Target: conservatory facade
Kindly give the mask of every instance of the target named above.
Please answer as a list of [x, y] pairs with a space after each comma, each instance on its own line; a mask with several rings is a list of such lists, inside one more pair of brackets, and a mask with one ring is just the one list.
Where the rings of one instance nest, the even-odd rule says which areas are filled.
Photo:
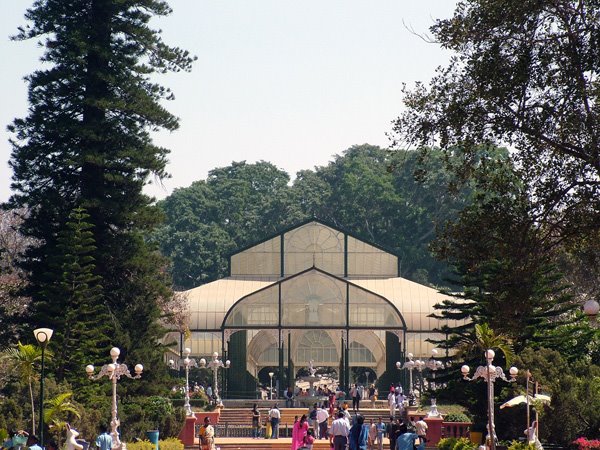
[[[253, 390], [250, 386], [262, 370], [276, 372], [277, 386], [291, 385], [296, 375], [296, 369], [310, 365], [335, 368], [342, 386], [349, 386], [352, 367], [368, 368], [377, 377], [400, 379], [400, 374], [395, 367], [396, 361], [404, 361], [407, 353], [423, 358], [429, 357], [434, 346], [426, 340], [445, 338], [433, 331], [448, 323], [429, 317], [435, 305], [446, 298], [436, 290], [399, 277], [399, 260], [397, 256], [373, 243], [366, 242], [329, 224], [312, 219], [233, 254], [230, 259], [230, 276], [184, 292], [189, 308], [189, 337], [179, 347], [190, 347], [194, 357], [207, 357], [216, 351], [232, 361], [227, 379], [247, 380], [236, 384], [240, 392]], [[173, 333], [170, 339], [180, 342], [179, 334]], [[235, 390], [230, 380], [228, 390], [231, 395]]]

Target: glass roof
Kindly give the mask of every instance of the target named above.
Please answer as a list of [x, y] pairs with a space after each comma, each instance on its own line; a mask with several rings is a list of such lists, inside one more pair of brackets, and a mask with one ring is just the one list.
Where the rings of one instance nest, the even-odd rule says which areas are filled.
[[398, 275], [398, 257], [393, 254], [341, 231], [317, 221], [311, 221], [254, 245], [231, 256], [231, 276], [274, 276], [281, 277], [293, 275], [312, 267], [316, 267], [336, 276], [391, 277]]
[[259, 291], [245, 296], [230, 309], [223, 325], [228, 328], [244, 327], [327, 328], [401, 328], [405, 326], [403, 318], [393, 304], [384, 298], [359, 286], [353, 285], [347, 281], [328, 274], [316, 268], [312, 268], [292, 277], [280, 281]]

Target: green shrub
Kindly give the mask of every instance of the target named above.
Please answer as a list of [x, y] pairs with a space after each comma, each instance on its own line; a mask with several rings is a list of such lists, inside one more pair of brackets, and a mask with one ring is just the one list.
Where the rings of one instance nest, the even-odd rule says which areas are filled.
[[[127, 443], [127, 449], [130, 450], [155, 450], [155, 445], [150, 442], [151, 441], [146, 440], [142, 440], [137, 442]], [[161, 442], [162, 441], [159, 441], [159, 447]]]
[[457, 439], [455, 444], [452, 450], [475, 450], [477, 446], [470, 439], [466, 438], [461, 438]]
[[[169, 438], [164, 440], [159, 440], [159, 450], [184, 450], [184, 444], [176, 438]], [[155, 450], [155, 445], [147, 440], [143, 440], [138, 442], [127, 443], [127, 450]]]
[[159, 440], [159, 444], [160, 450], [184, 450], [184, 446], [183, 444], [179, 439], [175, 438], [170, 438], [160, 441]]
[[455, 443], [456, 445], [457, 439], [453, 437], [449, 437], [451, 438], [444, 438], [439, 441], [437, 445], [438, 449], [441, 450], [453, 450]]
[[465, 414], [459, 413], [451, 413], [444, 416], [444, 421], [449, 422], [471, 422], [471, 420]]
[[509, 445], [507, 450], [534, 450], [536, 449], [535, 445], [531, 444], [530, 443], [529, 445], [527, 441], [522, 442], [514, 440], [513, 440], [510, 445]]

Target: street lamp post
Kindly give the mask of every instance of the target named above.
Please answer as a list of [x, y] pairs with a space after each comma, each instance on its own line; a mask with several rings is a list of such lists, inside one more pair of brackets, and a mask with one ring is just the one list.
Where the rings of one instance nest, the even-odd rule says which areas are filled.
[[218, 382], [218, 376], [217, 378], [219, 368], [229, 368], [231, 364], [229, 360], [224, 362], [218, 358], [219, 356], [217, 352], [214, 352], [211, 360], [207, 363], [204, 358], [200, 359], [200, 367], [207, 367], [213, 371], [213, 375], [214, 395], [218, 406], [222, 405], [221, 399], [219, 395]]
[[441, 415], [437, 409], [436, 399], [434, 395], [437, 388], [436, 382], [435, 381], [436, 371], [444, 368], [444, 364], [440, 361], [435, 358], [438, 354], [438, 350], [434, 348], [431, 352], [431, 356], [425, 364], [428, 369], [432, 372], [432, 386], [430, 386], [432, 392], [431, 403], [430, 411], [428, 413], [428, 417], [438, 417]]
[[111, 426], [112, 448], [125, 450], [126, 446], [120, 440], [118, 430], [120, 423], [118, 418], [117, 399], [117, 383], [121, 376], [125, 376], [134, 379], [140, 379], [144, 367], [140, 364], [135, 364], [134, 370], [136, 375], [132, 376], [126, 364], [119, 364], [117, 360], [120, 354], [119, 348], [114, 347], [109, 351], [113, 362], [103, 365], [99, 373], [94, 375], [95, 369], [93, 365], [87, 365], [85, 369], [87, 374], [90, 379], [97, 380], [106, 375], [112, 382], [112, 398], [111, 421]]
[[40, 446], [44, 447], [44, 417], [43, 413], [44, 393], [45, 361], [45, 349], [53, 334], [53, 330], [48, 328], [38, 328], [33, 331], [36, 340], [42, 351], [41, 356], [41, 367], [40, 390], [39, 415], [39, 438]]
[[486, 366], [478, 366], [472, 378], [468, 377], [470, 369], [468, 365], [462, 365], [461, 370], [464, 380], [470, 381], [474, 381], [478, 378], [483, 378], [487, 383], [488, 420], [488, 436], [490, 440], [490, 446], [491, 450], [496, 450], [496, 437], [494, 419], [494, 410], [493, 406], [494, 398], [494, 382], [499, 378], [508, 382], [514, 382], [519, 370], [514, 366], [509, 369], [510, 379], [507, 379], [501, 367], [497, 367], [492, 364], [495, 353], [492, 349], [487, 349], [484, 354], [487, 361]]
[[273, 380], [274, 372], [269, 372], [268, 374], [270, 378], [270, 400], [274, 399], [273, 398]]
[[415, 361], [413, 361], [413, 359], [414, 355], [412, 353], [408, 353], [407, 358], [407, 360], [403, 365], [400, 361], [396, 362], [396, 368], [399, 370], [403, 369], [407, 369], [409, 372], [409, 395], [413, 395], [413, 378], [412, 373], [415, 367]]
[[[191, 353], [191, 349], [186, 347], [184, 351], [185, 357], [183, 361], [183, 366], [185, 369], [185, 397], [184, 408], [186, 412], [186, 416], [193, 416], [193, 414], [190, 403], [190, 398], [189, 394], [190, 390], [189, 385], [189, 371], [190, 367], [198, 367], [197, 363], [195, 359], [188, 357]], [[172, 369], [175, 365], [175, 362], [171, 359], [169, 361], [169, 365]]]

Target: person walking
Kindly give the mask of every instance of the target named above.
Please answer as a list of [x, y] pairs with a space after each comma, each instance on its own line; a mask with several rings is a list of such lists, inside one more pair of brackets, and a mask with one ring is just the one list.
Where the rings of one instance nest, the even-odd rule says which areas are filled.
[[391, 390], [388, 395], [387, 399], [389, 408], [389, 415], [392, 420], [395, 416], [396, 402], [396, 398], [395, 394], [393, 390]]
[[303, 414], [300, 419], [294, 425], [292, 431], [292, 439], [291, 450], [297, 450], [304, 445], [306, 436], [308, 431], [309, 427], [306, 414]]
[[293, 387], [288, 387], [284, 395], [285, 396], [286, 408], [293, 408], [294, 406], [294, 392], [292, 388]]
[[343, 412], [341, 410], [338, 414], [337, 419], [333, 421], [331, 426], [330, 433], [330, 442], [332, 443], [334, 450], [345, 450], [348, 442], [348, 437], [350, 430], [350, 425]]
[[358, 399], [357, 395], [358, 395], [356, 384], [353, 384], [351, 388], [350, 389], [349, 394], [352, 400], [352, 407], [353, 411], [356, 411], [356, 405], [358, 401]]
[[405, 398], [402, 389], [402, 387], [398, 387], [396, 391], [396, 395], [395, 398], [396, 402], [396, 406], [399, 412], [399, 417], [403, 417], [404, 409], [404, 402]]
[[321, 439], [326, 439], [327, 435], [327, 431], [329, 414], [327, 410], [322, 406], [320, 406], [317, 411], [317, 417], [318, 427], [315, 431], [316, 438]]
[[260, 412], [258, 409], [258, 405], [254, 404], [252, 411], [252, 423], [253, 437], [254, 439], [258, 439], [260, 434]]
[[273, 408], [269, 411], [269, 415], [271, 426], [271, 439], [278, 439], [279, 435], [279, 423], [281, 418], [281, 414], [277, 404], [274, 404]]
[[368, 396], [371, 403], [371, 408], [375, 409], [375, 403], [377, 399], [377, 395], [378, 393], [376, 388], [374, 384], [371, 384], [368, 391]]
[[370, 419], [369, 430], [368, 442], [368, 446], [369, 450], [374, 450], [375, 448], [375, 444], [377, 436], [377, 431], [376, 424], [373, 419]]
[[107, 425], [103, 427], [104, 431], [104, 432], [97, 436], [95, 443], [97, 448], [101, 450], [111, 450], [112, 448], [113, 440], [111, 435], [109, 434]]
[[357, 414], [355, 418], [355, 424], [351, 428], [349, 432], [348, 440], [349, 448], [351, 450], [367, 450], [368, 441], [369, 433], [369, 426], [364, 424], [364, 418], [361, 414]]
[[214, 428], [211, 424], [210, 418], [208, 416], [204, 418], [204, 422], [199, 431], [199, 436], [200, 450], [215, 450], [214, 440], [215, 436]]
[[365, 389], [363, 385], [362, 384], [358, 384], [357, 387], [359, 402], [364, 399], [365, 395]]
[[313, 429], [314, 429], [316, 433], [318, 429], [318, 422], [317, 417], [318, 407], [316, 403], [315, 403], [312, 410], [310, 411], [309, 416], [310, 421]]
[[377, 433], [376, 444], [378, 450], [383, 450], [383, 440], [386, 430], [386, 425], [382, 418], [383, 417], [379, 417], [376, 426]]
[[396, 441], [398, 437], [401, 433], [401, 429], [399, 421], [400, 420], [390, 417], [391, 422], [388, 427], [388, 437], [390, 441], [390, 450], [396, 450]]
[[415, 424], [415, 431], [417, 435], [425, 445], [426, 441], [427, 442], [426, 436], [428, 428], [428, 424], [424, 421], [424, 417], [420, 417], [418, 421]]

